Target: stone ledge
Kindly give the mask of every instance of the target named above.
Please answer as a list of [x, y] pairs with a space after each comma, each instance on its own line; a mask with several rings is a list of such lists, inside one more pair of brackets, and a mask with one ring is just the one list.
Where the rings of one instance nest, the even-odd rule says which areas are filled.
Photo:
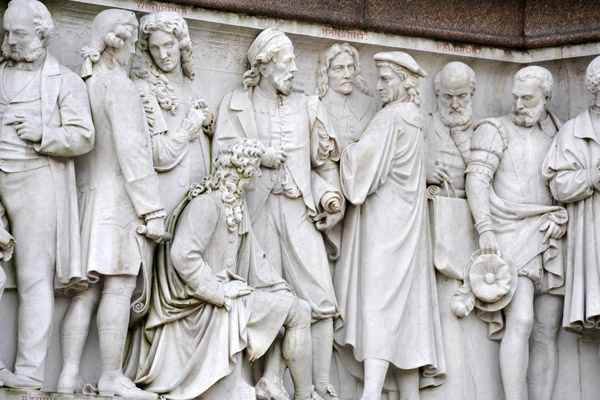
[[113, 397], [90, 395], [85, 395], [80, 393], [74, 394], [68, 394], [44, 391], [36, 390], [28, 390], [18, 389], [0, 388], [0, 400], [113, 400]]

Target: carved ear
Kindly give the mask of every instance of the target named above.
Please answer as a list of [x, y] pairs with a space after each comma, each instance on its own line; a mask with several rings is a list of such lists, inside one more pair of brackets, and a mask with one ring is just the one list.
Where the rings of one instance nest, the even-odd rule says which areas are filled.
[[259, 71], [261, 75], [265, 75], [266, 77], [267, 64], [261, 63], [258, 68]]

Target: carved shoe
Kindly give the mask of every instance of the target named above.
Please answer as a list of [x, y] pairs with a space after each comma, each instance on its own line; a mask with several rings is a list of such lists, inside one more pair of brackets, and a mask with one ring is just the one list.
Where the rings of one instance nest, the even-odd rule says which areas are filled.
[[290, 397], [281, 384], [278, 384], [269, 379], [262, 377], [256, 385], [255, 387], [257, 400], [290, 400]]
[[317, 394], [317, 392], [313, 390], [310, 395], [311, 396], [305, 397], [307, 396], [296, 395], [295, 393], [294, 400], [323, 400], [323, 398]]
[[118, 376], [101, 376], [98, 385], [99, 394], [103, 396], [120, 396], [128, 399], [143, 400], [154, 400], [158, 399], [158, 394], [150, 392], [137, 388], [135, 384], [129, 379], [120, 373]]
[[84, 385], [82, 380], [79, 375], [69, 374], [65, 374], [61, 373], [58, 380], [57, 387], [57, 392], [62, 393], [77, 393], [82, 391]]
[[2, 386], [12, 388], [20, 388], [37, 389], [41, 389], [41, 383], [38, 382], [28, 377], [15, 375], [12, 372], [5, 368], [0, 368], [0, 387]]
[[328, 384], [324, 387], [315, 388], [316, 392], [321, 396], [323, 400], [332, 400], [339, 399], [337, 394], [332, 384]]

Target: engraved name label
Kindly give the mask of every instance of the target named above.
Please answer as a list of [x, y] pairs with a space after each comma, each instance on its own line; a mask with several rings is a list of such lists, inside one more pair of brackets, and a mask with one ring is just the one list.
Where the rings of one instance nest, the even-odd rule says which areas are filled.
[[443, 44], [439, 43], [438, 45], [437, 43], [437, 50], [439, 50], [451, 53], [473, 54], [477, 55], [481, 55], [482, 53], [482, 49], [475, 48], [467, 46], [454, 46], [450, 44]]
[[364, 32], [356, 31], [342, 30], [327, 28], [322, 28], [321, 34], [325, 36], [341, 38], [366, 40], [367, 34]]
[[157, 12], [161, 12], [166, 11], [173, 12], [184, 15], [188, 15], [188, 9], [183, 7], [172, 6], [172, 5], [157, 4], [146, 2], [136, 2], [137, 8], [141, 10], [148, 10]]

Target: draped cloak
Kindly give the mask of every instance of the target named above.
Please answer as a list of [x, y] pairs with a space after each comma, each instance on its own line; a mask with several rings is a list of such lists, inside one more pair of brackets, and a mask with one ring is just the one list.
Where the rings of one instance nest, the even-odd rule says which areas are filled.
[[358, 142], [349, 145], [342, 154], [340, 171], [342, 188], [348, 200], [359, 207], [351, 207], [345, 218], [342, 251], [335, 270], [334, 285], [345, 324], [335, 332], [335, 340], [339, 346], [352, 345], [355, 359], [361, 362], [368, 358], [377, 358], [389, 361], [396, 367], [406, 370], [423, 367], [422, 387], [441, 384], [444, 378], [445, 363], [441, 332], [434, 270], [429, 255], [429, 238], [426, 201], [423, 132], [423, 118], [415, 104], [395, 102], [388, 105], [376, 114]]

